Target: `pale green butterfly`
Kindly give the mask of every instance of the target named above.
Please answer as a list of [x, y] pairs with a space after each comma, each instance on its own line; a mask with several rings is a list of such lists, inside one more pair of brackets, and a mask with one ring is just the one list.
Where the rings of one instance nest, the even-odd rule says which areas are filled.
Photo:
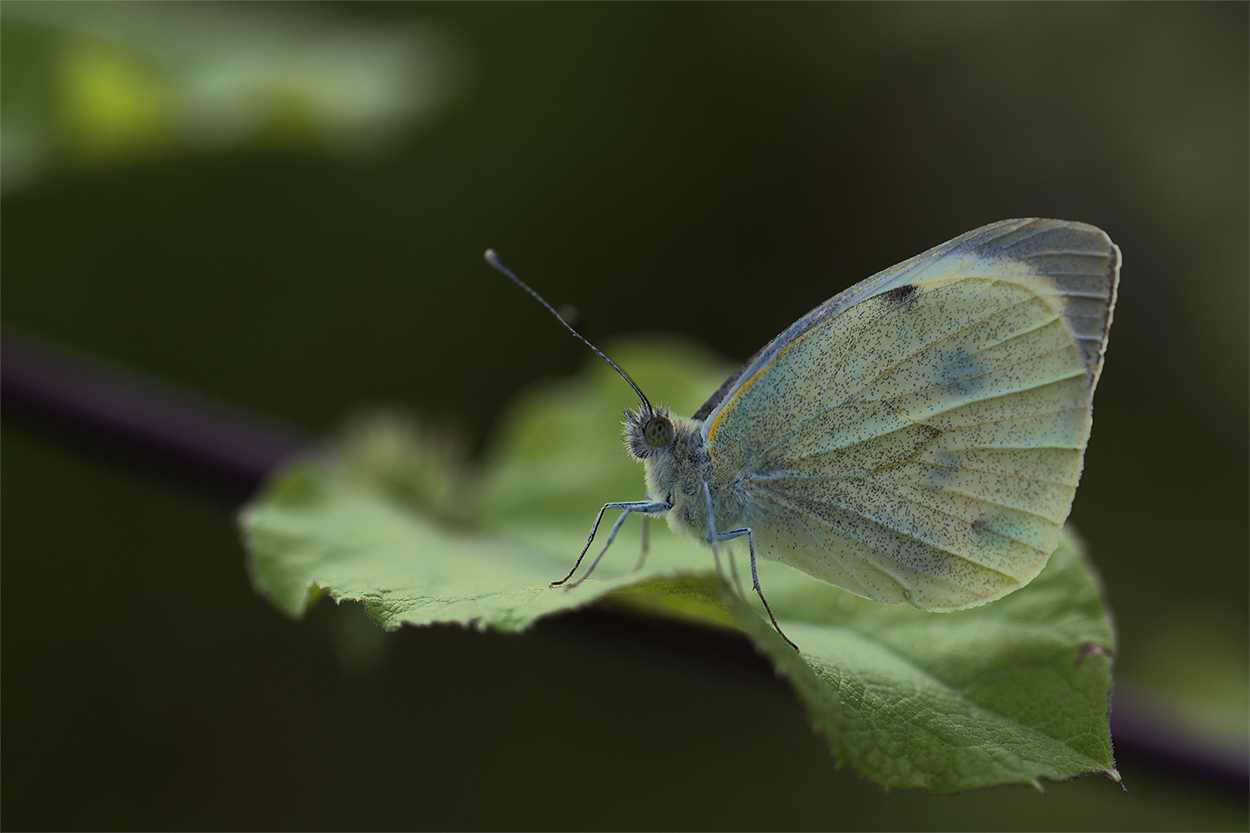
[[[990, 224], [927, 251], [845, 290], [799, 319], [732, 374], [691, 419], [652, 405], [625, 371], [564, 323], [621, 374], [642, 400], [637, 412], [627, 412], [624, 435], [627, 451], [645, 465], [648, 500], [605, 504], [584, 549], [563, 584], [577, 571], [607, 509], [623, 509], [603, 549], [581, 580], [593, 570], [629, 514], [666, 515], [671, 529], [712, 543], [747, 536], [755, 591], [781, 634], [758, 580], [755, 556], [775, 560], [870, 599], [942, 612], [977, 606], [1026, 585], [1045, 567], [1073, 501], [1092, 424], [1092, 397], [1101, 371], [1117, 290], [1121, 253], [1104, 232], [1085, 223], [1023, 218]], [[548, 303], [510, 273], [490, 250], [486, 258], [555, 313]]]

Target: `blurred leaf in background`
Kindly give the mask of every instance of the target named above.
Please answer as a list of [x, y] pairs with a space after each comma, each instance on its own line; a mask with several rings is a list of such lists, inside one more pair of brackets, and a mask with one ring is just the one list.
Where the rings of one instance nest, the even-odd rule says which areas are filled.
[[345, 22], [307, 4], [281, 10], [267, 4], [45, 3], [19, 1], [5, 4], [4, 115], [0, 138], [5, 163], [2, 184], [6, 190], [30, 181], [48, 166], [94, 167], [189, 152], [226, 152], [246, 146], [356, 152], [375, 149], [452, 97], [460, 70], [457, 48], [437, 28], [415, 22], [400, 27]]

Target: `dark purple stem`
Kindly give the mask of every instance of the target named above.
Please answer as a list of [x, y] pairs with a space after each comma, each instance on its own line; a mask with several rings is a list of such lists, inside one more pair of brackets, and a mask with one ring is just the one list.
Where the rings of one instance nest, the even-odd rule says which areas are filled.
[[238, 495], [249, 495], [281, 460], [312, 445], [312, 438], [297, 429], [105, 362], [53, 346], [31, 337], [7, 331], [0, 334], [0, 401], [7, 415], [17, 415], [60, 429], [78, 437], [125, 452], [127, 459], [138, 457], [199, 480], [207, 480]]

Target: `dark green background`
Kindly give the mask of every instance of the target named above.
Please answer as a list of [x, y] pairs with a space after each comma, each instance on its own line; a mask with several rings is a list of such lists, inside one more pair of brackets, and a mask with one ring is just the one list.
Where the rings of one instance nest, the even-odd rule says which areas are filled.
[[[1104, 227], [1125, 253], [1121, 293], [1074, 522], [1088, 541], [1119, 623], [1118, 681], [1125, 695], [1147, 696], [1244, 744], [1246, 692], [1247, 586], [1248, 31], [1247, 4], [415, 5], [233, 5], [231, 13], [370, 32], [428, 26], [451, 58], [442, 104], [363, 151], [267, 135], [214, 151], [166, 144], [150, 153], [93, 156], [57, 122], [62, 28], [19, 18], [8, 1], [1, 35], [6, 128], [18, 106], [45, 129], [46, 163], [3, 194], [3, 324], [325, 433], [362, 404], [393, 402], [460, 431], [483, 449], [505, 403], [536, 381], [568, 375], [587, 352], [480, 259], [491, 245], [555, 304], [576, 304], [585, 334], [600, 344], [626, 332], [682, 333], [740, 361], [808, 309], [855, 281], [983, 223], [1021, 215], [1083, 220]], [[679, 828], [1245, 829], [1246, 795], [1120, 756], [1127, 794], [1103, 779], [944, 798], [884, 792], [836, 766], [784, 685], [749, 653], [664, 628], [589, 613], [548, 623], [521, 637], [410, 629], [377, 642], [354, 610], [321, 606], [306, 623], [289, 623], [250, 591], [228, 497], [7, 415], [3, 427], [3, 821], [6, 828]], [[358, 663], [362, 643], [383, 649], [374, 663]]]

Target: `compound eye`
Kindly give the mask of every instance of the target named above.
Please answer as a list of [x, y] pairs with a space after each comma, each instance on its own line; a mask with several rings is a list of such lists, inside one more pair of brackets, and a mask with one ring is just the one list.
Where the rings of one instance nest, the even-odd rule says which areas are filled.
[[673, 428], [670, 420], [662, 416], [655, 416], [648, 420], [643, 430], [644, 437], [648, 445], [655, 448], [662, 448], [669, 444], [673, 436]]

